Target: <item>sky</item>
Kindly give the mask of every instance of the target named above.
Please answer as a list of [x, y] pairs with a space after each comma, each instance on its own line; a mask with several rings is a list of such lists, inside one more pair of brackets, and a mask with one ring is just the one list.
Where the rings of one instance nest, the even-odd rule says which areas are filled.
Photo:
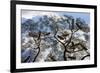
[[64, 14], [72, 16], [75, 18], [80, 18], [84, 20], [87, 24], [90, 24], [90, 14], [89, 13], [75, 12], [57, 12], [43, 11], [39, 11], [25, 10], [20, 11], [22, 12], [22, 18], [30, 19], [37, 16], [47, 15], [49, 16], [56, 15], [57, 16], [62, 15], [66, 15]]

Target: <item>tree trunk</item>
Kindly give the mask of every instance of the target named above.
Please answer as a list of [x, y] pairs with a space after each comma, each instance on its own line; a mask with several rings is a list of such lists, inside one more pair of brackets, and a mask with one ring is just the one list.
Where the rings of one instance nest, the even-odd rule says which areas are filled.
[[64, 56], [63, 54], [64, 61], [67, 61], [66, 54], [66, 46], [64, 44]]

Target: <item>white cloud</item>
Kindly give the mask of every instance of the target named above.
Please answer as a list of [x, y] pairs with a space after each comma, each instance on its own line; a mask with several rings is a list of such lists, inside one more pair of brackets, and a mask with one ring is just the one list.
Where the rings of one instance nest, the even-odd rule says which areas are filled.
[[37, 11], [32, 11], [26, 10], [22, 10], [22, 17], [29, 19], [33, 18], [32, 17], [45, 15], [52, 16], [56, 15], [54, 16], [60, 16], [55, 12], [49, 12]]

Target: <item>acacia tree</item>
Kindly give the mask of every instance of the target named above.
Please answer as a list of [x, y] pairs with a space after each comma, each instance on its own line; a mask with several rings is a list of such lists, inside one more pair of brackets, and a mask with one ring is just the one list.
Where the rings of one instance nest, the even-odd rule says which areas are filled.
[[[51, 34], [53, 35], [54, 40], [55, 40], [60, 43], [63, 47], [64, 48], [63, 55], [63, 60], [66, 61], [67, 61], [69, 57], [72, 61], [74, 59], [75, 61], [76, 57], [77, 56], [69, 56], [65, 54], [67, 53], [71, 54], [74, 53], [79, 52], [84, 50], [87, 54], [81, 58], [81, 60], [85, 59], [85, 58], [90, 56], [90, 53], [87, 51], [88, 49], [84, 43], [84, 42], [80, 40], [79, 39], [77, 43], [72, 39], [76, 38], [74, 36], [74, 34], [80, 30], [85, 31], [83, 26], [85, 23], [86, 22], [81, 22], [83, 21], [79, 19], [81, 18], [75, 19], [71, 16], [66, 15], [62, 16], [65, 18], [60, 17], [62, 18], [58, 18], [55, 16], [50, 17], [44, 16], [42, 19], [41, 17], [39, 21], [35, 23], [36, 22], [32, 22], [29, 26], [29, 29], [30, 31], [28, 35], [31, 37], [33, 37], [34, 42], [36, 47], [33, 48], [36, 50], [37, 50], [37, 52], [35, 56], [32, 61], [33, 62], [35, 62], [39, 55], [41, 51], [41, 42], [43, 39], [42, 40], [43, 36], [42, 38], [43, 35], [45, 40], [46, 37], [44, 36]], [[52, 28], [53, 34], [51, 32], [43, 31], [43, 27], [45, 26], [45, 27], [49, 27], [51, 30]], [[48, 56], [53, 60], [51, 61], [56, 61], [55, 57], [51, 55]], [[26, 58], [25, 61], [25, 62], [29, 60], [30, 58], [30, 56]], [[62, 27], [64, 28], [62, 28], [59, 24], [63, 25], [67, 25]], [[61, 32], [61, 34], [57, 34], [59, 33], [60, 30]], [[36, 29], [38, 28], [41, 30]], [[77, 50], [75, 49], [78, 48]], [[65, 28], [65, 32], [64, 30]]]
[[[77, 32], [77, 31], [82, 29], [82, 28], [77, 21], [76, 23], [75, 23], [75, 19], [71, 17], [67, 16], [64, 17], [67, 17], [67, 20], [64, 21], [68, 21], [66, 22], [70, 25], [69, 26], [71, 33], [66, 32], [68, 31], [62, 33], [62, 35], [57, 35], [57, 34], [59, 30], [59, 28], [57, 24], [55, 22], [56, 26], [56, 29], [54, 34], [54, 38], [63, 45], [64, 48], [63, 57], [66, 62], [67, 58], [74, 59], [76, 59], [76, 57], [69, 57], [71, 56], [66, 57], [66, 53], [71, 53], [69, 54], [77, 52], [84, 50], [87, 52], [87, 55], [84, 56], [80, 59], [82, 60], [86, 57], [90, 56], [90, 54], [86, 51], [88, 50], [85, 45], [84, 46], [82, 42], [75, 43], [72, 41], [73, 37], [73, 34]], [[75, 50], [76, 46], [77, 47], [80, 46], [83, 48], [81, 49]], [[75, 25], [77, 26], [77, 29], [75, 29]], [[66, 39], [66, 37], [70, 37], [68, 38], [70, 39]], [[63, 42], [61, 41], [64, 40]], [[81, 22], [81, 21], [80, 20], [80, 22]], [[80, 27], [81, 27], [81, 28], [80, 29]], [[70, 35], [71, 36], [69, 36], [69, 35]], [[69, 49], [70, 49], [70, 50], [69, 51]]]

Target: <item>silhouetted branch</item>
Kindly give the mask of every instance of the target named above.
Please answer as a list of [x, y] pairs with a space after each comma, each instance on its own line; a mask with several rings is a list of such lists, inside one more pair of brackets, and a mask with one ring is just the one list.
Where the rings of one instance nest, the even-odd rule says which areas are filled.
[[53, 57], [55, 56], [50, 56], [50, 59], [53, 61], [58, 61]]
[[58, 29], [57, 27], [54, 34], [54, 38], [59, 42], [64, 45], [64, 43], [59, 40], [56, 36], [58, 31]]
[[27, 62], [30, 58], [30, 56], [29, 56], [22, 62]]
[[40, 47], [36, 48], [38, 49], [38, 52], [35, 57], [33, 61], [34, 63], [36, 60], [36, 59], [38, 56], [40, 52]]
[[39, 31], [38, 34], [37, 39], [34, 39], [34, 36], [33, 38], [35, 42], [35, 43], [37, 46], [38, 47], [34, 49], [38, 49], [38, 51], [33, 61], [34, 62], [35, 62], [40, 52], [40, 48], [41, 38], [41, 31]]
[[90, 54], [87, 55], [81, 58], [81, 60], [84, 60], [85, 58], [90, 56]]
[[56, 36], [54, 36], [57, 41], [64, 45], [64, 43], [59, 40]]
[[[67, 42], [65, 42], [65, 43], [66, 48], [71, 42], [73, 34], [72, 32], [71, 35], [71, 36]], [[66, 43], [67, 43], [67, 44], [66, 45]]]

